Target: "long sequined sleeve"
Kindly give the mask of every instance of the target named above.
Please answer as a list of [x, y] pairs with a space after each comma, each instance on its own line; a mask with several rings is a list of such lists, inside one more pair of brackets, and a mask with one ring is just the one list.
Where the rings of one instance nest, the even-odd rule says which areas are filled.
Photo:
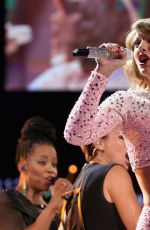
[[101, 137], [104, 136], [114, 129], [122, 124], [123, 120], [122, 114], [125, 115], [126, 111], [123, 111], [125, 107], [121, 104], [125, 102], [124, 101], [123, 95], [126, 91], [118, 91], [116, 94], [114, 93], [103, 102], [99, 105], [100, 100], [103, 93], [106, 87], [108, 80], [107, 78], [95, 72], [92, 72], [83, 91], [74, 106], [67, 120], [64, 132], [64, 136], [67, 142], [71, 144], [80, 146], [84, 144], [88, 144], [93, 142], [97, 140]]

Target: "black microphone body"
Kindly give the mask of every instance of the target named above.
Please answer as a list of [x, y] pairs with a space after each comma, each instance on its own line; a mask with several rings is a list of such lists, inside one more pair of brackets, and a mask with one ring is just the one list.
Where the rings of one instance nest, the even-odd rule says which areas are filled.
[[[104, 46], [100, 46], [102, 47], [90, 47], [75, 49], [73, 52], [73, 56], [81, 56], [89, 58], [99, 58], [101, 57], [105, 59], [119, 59], [121, 58], [119, 54], [117, 55], [118, 54], [113, 54]], [[129, 49], [122, 47], [120, 48], [127, 52], [127, 59], [128, 61], [131, 57], [131, 51]]]

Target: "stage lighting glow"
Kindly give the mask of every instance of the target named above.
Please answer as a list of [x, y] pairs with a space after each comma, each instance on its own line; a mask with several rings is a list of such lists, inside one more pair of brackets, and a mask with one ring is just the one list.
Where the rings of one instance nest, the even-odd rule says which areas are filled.
[[70, 165], [68, 169], [68, 170], [70, 174], [74, 174], [78, 171], [78, 167], [75, 165]]

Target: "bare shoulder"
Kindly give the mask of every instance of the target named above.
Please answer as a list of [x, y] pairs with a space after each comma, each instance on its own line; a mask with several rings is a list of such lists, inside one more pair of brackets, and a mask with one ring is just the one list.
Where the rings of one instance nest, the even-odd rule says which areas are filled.
[[128, 186], [126, 185], [132, 186], [132, 183], [131, 178], [128, 171], [123, 167], [125, 166], [119, 165], [114, 165], [109, 171], [106, 177], [106, 181], [108, 185], [108, 186], [113, 187], [117, 187], [118, 189], [122, 189], [121, 186]]
[[125, 197], [127, 198], [128, 197], [134, 196], [134, 200], [135, 198], [135, 194], [132, 182], [130, 175], [126, 169], [123, 166], [119, 165], [114, 165], [109, 171], [106, 176], [104, 183], [104, 194], [106, 199], [110, 202], [116, 202], [116, 200], [120, 200], [122, 201], [120, 194]]
[[125, 175], [129, 176], [129, 174], [127, 170], [124, 166], [119, 164], [115, 164], [109, 171], [108, 173], [110, 173], [113, 177], [113, 175], [117, 177], [120, 177], [121, 175]]
[[136, 228], [136, 224], [140, 214], [141, 210], [136, 194], [134, 190], [131, 178], [129, 173], [128, 172], [123, 166], [119, 165], [114, 165], [108, 173], [108, 174], [105, 181], [105, 191], [104, 195], [107, 201], [113, 203], [114, 203], [123, 222], [126, 227], [126, 229], [134, 229]]

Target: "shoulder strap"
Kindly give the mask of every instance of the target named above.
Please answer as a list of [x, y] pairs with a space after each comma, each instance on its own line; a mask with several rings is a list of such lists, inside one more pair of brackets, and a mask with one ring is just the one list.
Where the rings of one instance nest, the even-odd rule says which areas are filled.
[[[80, 186], [80, 190], [78, 194], [78, 211], [80, 223], [83, 229], [85, 230], [83, 219], [82, 211], [81, 206], [81, 188]], [[81, 183], [81, 185], [82, 185], [82, 184]]]
[[64, 199], [64, 203], [61, 211], [61, 222], [59, 226], [58, 230], [65, 230], [65, 225], [66, 213], [66, 209], [68, 200], [70, 197], [71, 196], [77, 194], [78, 198], [77, 196], [78, 213], [79, 217], [80, 225], [83, 229], [84, 230], [85, 230], [83, 219], [81, 205], [81, 191], [82, 183], [83, 179], [80, 184], [80, 186], [73, 190], [67, 192], [63, 194], [62, 198]]

